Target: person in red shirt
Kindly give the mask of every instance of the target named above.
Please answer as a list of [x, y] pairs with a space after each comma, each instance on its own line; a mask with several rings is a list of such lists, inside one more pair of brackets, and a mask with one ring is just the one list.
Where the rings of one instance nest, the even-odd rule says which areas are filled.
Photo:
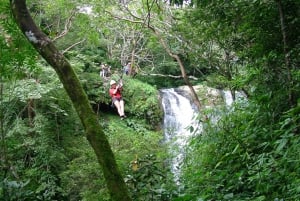
[[127, 116], [124, 113], [124, 101], [122, 97], [122, 84], [117, 84], [115, 80], [111, 80], [110, 83], [109, 95], [111, 96], [112, 100], [112, 101], [114, 105], [117, 109], [119, 115], [121, 119], [123, 119]]

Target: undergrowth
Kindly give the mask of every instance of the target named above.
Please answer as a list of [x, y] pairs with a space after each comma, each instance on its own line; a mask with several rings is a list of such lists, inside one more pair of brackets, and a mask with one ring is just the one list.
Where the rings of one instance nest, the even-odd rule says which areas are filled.
[[272, 111], [261, 112], [265, 109], [252, 102], [246, 105], [236, 104], [232, 113], [226, 110], [220, 120], [214, 124], [207, 124], [204, 134], [197, 135], [191, 140], [186, 159], [184, 163], [184, 185], [185, 189], [183, 198], [188, 197], [192, 200], [255, 200], [259, 201], [280, 200], [298, 200], [300, 196], [300, 154], [300, 149], [299, 145], [300, 139], [299, 133], [300, 107], [299, 102], [296, 107], [281, 114], [279, 118], [275, 118]]

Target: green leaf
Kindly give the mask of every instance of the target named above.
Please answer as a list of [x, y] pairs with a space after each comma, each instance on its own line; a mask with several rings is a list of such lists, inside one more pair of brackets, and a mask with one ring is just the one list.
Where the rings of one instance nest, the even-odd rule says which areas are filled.
[[284, 139], [286, 138], [279, 140], [276, 142], [278, 145], [276, 149], [276, 152], [279, 153], [282, 151], [282, 150], [286, 145], [288, 141], [288, 139]]
[[234, 196], [234, 194], [233, 193], [229, 193], [223, 196], [225, 197], [222, 197], [226, 200], [231, 200]]

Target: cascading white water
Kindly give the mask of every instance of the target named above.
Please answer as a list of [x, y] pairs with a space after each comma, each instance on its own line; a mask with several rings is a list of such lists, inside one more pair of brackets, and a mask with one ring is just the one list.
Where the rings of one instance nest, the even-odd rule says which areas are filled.
[[[169, 146], [170, 153], [172, 158], [170, 160], [171, 169], [174, 176], [175, 182], [178, 186], [180, 183], [180, 170], [184, 157], [184, 150], [186, 145], [189, 138], [192, 134], [189, 129], [192, 125], [196, 129], [198, 134], [202, 132], [202, 124], [196, 120], [198, 113], [196, 106], [192, 103], [189, 94], [183, 89], [175, 88], [177, 89], [172, 88], [170, 89], [164, 89], [160, 90], [161, 98], [161, 102], [163, 107], [164, 113], [164, 120], [163, 125], [164, 131], [165, 141]], [[221, 90], [210, 88], [208, 88], [206, 96], [211, 98], [215, 97], [219, 97], [223, 99], [224, 103], [227, 107], [230, 107], [234, 101], [231, 92], [227, 90]], [[220, 115], [220, 114], [212, 112], [209, 116], [211, 122], [216, 123]], [[241, 92], [234, 92], [237, 99], [245, 97]]]
[[184, 155], [184, 148], [186, 144], [188, 139], [192, 134], [189, 130], [190, 126], [196, 127], [197, 125], [196, 120], [197, 110], [195, 106], [191, 103], [190, 98], [185, 96], [185, 91], [178, 89], [160, 89], [161, 94], [161, 98], [162, 104], [164, 111], [164, 120], [163, 124], [165, 137], [165, 142], [169, 144], [170, 153], [173, 157], [170, 162], [171, 168], [174, 175], [175, 181], [178, 185], [180, 182], [180, 168]]
[[[228, 90], [220, 90], [220, 92], [226, 105], [229, 106], [231, 106], [235, 100], [234, 99], [232, 95], [232, 92]], [[237, 91], [235, 91], [234, 94], [236, 100], [242, 100], [246, 98], [246, 96], [243, 92]]]

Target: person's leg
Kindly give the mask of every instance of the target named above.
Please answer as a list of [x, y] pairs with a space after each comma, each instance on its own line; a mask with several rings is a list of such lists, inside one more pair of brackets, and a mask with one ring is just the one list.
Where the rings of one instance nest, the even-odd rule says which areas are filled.
[[122, 116], [123, 114], [121, 108], [120, 101], [116, 100], [114, 102], [115, 107], [116, 106], [119, 116]]
[[120, 116], [125, 116], [124, 111], [124, 101], [122, 98], [119, 103], [120, 105], [120, 110], [122, 115]]

